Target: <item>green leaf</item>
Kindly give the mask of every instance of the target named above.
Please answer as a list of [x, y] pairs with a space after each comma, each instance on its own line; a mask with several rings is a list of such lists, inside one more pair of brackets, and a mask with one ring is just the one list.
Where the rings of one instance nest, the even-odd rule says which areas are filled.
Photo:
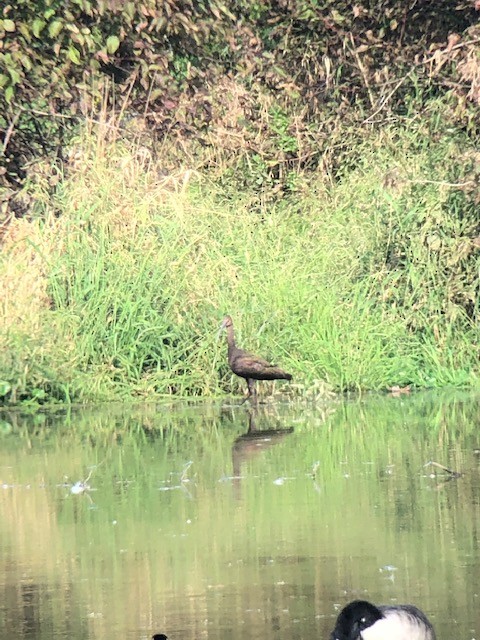
[[28, 43], [30, 43], [32, 38], [31, 39], [31, 35], [29, 27], [24, 23], [21, 23], [18, 25], [18, 29]]
[[0, 380], [0, 396], [2, 396], [2, 397], [6, 395], [10, 392], [11, 388], [11, 386], [9, 382], [2, 380]]
[[136, 6], [134, 2], [127, 2], [124, 6], [123, 10], [125, 15], [127, 15], [130, 20], [131, 21], [132, 21], [135, 14]]
[[48, 29], [49, 33], [50, 38], [56, 38], [59, 34], [63, 27], [63, 23], [59, 20], [54, 20], [56, 21], [51, 22]]
[[119, 38], [113, 35], [108, 37], [106, 43], [107, 51], [110, 55], [111, 54], [115, 53], [118, 49], [120, 44]]
[[47, 21], [48, 20], [55, 14], [55, 10], [52, 8], [48, 9], [44, 12], [44, 17]]
[[22, 55], [20, 59], [22, 65], [27, 71], [31, 71], [32, 67], [32, 63], [29, 57], [25, 55]]
[[0, 420], [0, 434], [3, 435], [8, 435], [13, 429], [13, 428], [12, 424], [4, 420]]
[[71, 40], [76, 43], [77, 43], [82, 47], [85, 43], [85, 37], [80, 33], [72, 33], [71, 36]]
[[67, 54], [70, 60], [75, 64], [79, 65], [81, 61], [80, 57], [80, 53], [75, 47], [71, 46], [70, 46], [67, 52]]
[[8, 76], [4, 74], [0, 74], [0, 88], [2, 88], [9, 82], [9, 78]]
[[20, 83], [21, 79], [20, 74], [14, 69], [9, 67], [8, 72], [10, 75], [12, 82], [13, 85]]
[[15, 31], [15, 22], [12, 20], [8, 19], [4, 19], [3, 22], [3, 26], [4, 30], [8, 32], [12, 32]]
[[13, 97], [14, 93], [14, 89], [12, 85], [9, 85], [5, 90], [4, 96], [7, 103], [10, 103]]
[[33, 33], [36, 38], [39, 38], [41, 32], [45, 26], [46, 24], [45, 20], [39, 19], [41, 18], [37, 18], [33, 21], [32, 25], [32, 29]]
[[92, 5], [89, 1], [86, 1], [84, 0], [83, 8], [84, 12], [89, 16], [93, 16]]

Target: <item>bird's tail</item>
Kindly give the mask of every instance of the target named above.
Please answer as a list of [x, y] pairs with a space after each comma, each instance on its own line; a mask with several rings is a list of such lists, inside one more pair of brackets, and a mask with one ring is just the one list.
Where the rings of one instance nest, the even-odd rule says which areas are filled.
[[277, 367], [270, 367], [269, 372], [277, 379], [281, 379], [292, 380], [292, 375], [288, 373]]

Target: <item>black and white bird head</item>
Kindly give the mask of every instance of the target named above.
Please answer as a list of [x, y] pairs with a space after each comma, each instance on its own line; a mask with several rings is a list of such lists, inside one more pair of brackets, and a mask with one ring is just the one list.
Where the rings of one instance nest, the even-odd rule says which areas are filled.
[[330, 640], [435, 640], [435, 633], [431, 624], [423, 612], [412, 605], [382, 606], [376, 606], [369, 602], [357, 600], [345, 606], [338, 616], [335, 627], [330, 636]]

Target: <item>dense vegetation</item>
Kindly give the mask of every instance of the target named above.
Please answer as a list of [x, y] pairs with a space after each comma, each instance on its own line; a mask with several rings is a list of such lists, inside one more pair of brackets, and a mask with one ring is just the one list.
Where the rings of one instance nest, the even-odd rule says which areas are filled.
[[478, 72], [474, 7], [468, 2], [454, 10], [450, 2], [423, 2], [406, 9], [401, 2], [377, 1], [351, 7], [339, 1], [250, 3], [180, 2], [118, 3], [46, 0], [41, 10], [30, 0], [5, 7], [0, 22], [0, 117], [4, 128], [2, 210], [5, 216], [0, 271], [0, 287], [4, 292], [0, 320], [0, 394], [4, 402], [86, 401], [154, 396], [158, 394], [211, 395], [232, 388], [223, 343], [216, 342], [216, 329], [224, 312], [233, 314], [242, 343], [280, 361], [295, 377], [292, 394], [315, 396], [321, 390], [379, 389], [394, 385], [436, 386], [476, 384], [479, 379], [479, 239]]
[[[148, 127], [148, 139], [155, 150], [159, 142], [181, 140], [203, 165], [226, 158], [239, 161], [238, 150], [245, 151], [241, 166], [250, 169], [246, 177], [288, 188], [288, 173], [324, 166], [341, 167], [343, 156], [338, 130], [347, 122], [382, 125], [394, 113], [402, 116], [413, 102], [418, 109], [426, 98], [452, 90], [459, 101], [478, 97], [477, 14], [472, 1], [426, 0], [409, 4], [391, 0], [369, 0], [353, 5], [343, 0], [267, 0], [263, 2], [206, 0], [147, 0], [121, 2], [81, 0], [21, 0], [4, 6], [0, 18], [0, 126], [6, 131], [3, 142], [4, 172], [0, 179], [15, 190], [30, 174], [40, 155], [65, 160], [64, 146], [80, 121], [96, 112], [105, 95], [104, 80], [111, 79], [116, 87], [107, 98], [132, 114], [141, 114]], [[471, 113], [464, 112], [449, 116], [472, 128]], [[7, 192], [14, 211], [22, 210], [26, 203]]]

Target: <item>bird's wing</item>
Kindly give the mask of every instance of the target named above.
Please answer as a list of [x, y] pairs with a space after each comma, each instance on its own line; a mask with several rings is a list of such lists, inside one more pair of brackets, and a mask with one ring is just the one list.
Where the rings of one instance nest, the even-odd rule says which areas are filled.
[[274, 366], [266, 360], [254, 355], [245, 352], [236, 358], [235, 361], [236, 365], [241, 367], [252, 371], [261, 372], [265, 370]]

